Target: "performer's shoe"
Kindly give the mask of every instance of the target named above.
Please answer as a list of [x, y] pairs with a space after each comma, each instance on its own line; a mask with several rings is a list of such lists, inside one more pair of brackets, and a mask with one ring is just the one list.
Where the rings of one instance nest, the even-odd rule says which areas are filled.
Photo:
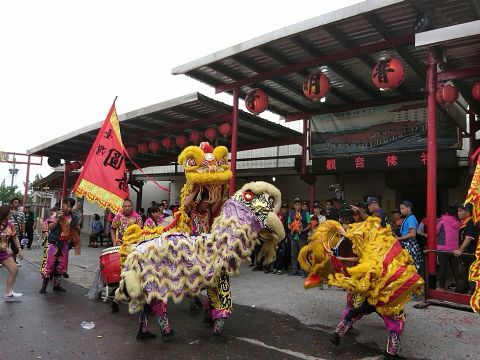
[[119, 304], [116, 302], [114, 300], [111, 304], [111, 313], [115, 313], [119, 312]]
[[216, 332], [212, 333], [212, 339], [214, 339], [216, 341], [223, 343], [227, 343], [233, 341], [230, 338], [222, 333], [214, 333]]
[[65, 273], [61, 276], [63, 276], [63, 278], [69, 278], [69, 274], [67, 273]]
[[42, 286], [40, 290], [39, 291], [40, 294], [46, 294], [46, 286]]
[[334, 345], [339, 346], [340, 344], [340, 335], [336, 332], [331, 333], [329, 339]]
[[406, 358], [397, 354], [391, 354], [387, 352], [386, 352], [383, 359], [386, 360], [405, 360]]
[[61, 292], [66, 292], [66, 290], [59, 285], [55, 286], [53, 288], [54, 291]]
[[157, 337], [157, 335], [152, 333], [148, 331], [144, 332], [141, 332], [137, 333], [136, 338], [139, 341], [148, 340], [153, 339]]
[[175, 342], [181, 339], [178, 333], [173, 330], [172, 330], [167, 334], [162, 335], [162, 341], [165, 342]]

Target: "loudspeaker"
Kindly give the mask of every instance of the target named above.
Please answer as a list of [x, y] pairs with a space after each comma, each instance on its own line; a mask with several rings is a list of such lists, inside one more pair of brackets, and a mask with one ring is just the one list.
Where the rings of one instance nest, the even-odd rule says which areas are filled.
[[61, 163], [61, 159], [55, 156], [50, 156], [47, 161], [48, 165], [52, 167], [56, 167], [60, 165]]

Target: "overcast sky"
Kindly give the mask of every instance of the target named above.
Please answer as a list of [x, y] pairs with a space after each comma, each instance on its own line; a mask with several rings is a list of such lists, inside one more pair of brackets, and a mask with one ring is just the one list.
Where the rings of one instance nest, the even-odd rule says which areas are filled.
[[[62, 1], [15, 0], [0, 2], [0, 31], [2, 35], [0, 63], [0, 114], [3, 131], [0, 151], [22, 152], [87, 125], [104, 120], [114, 97], [118, 95], [116, 111], [120, 114], [196, 91], [215, 98], [213, 89], [182, 75], [171, 76], [171, 68], [275, 30], [362, 1], [354, 0], [320, 1], [316, 0], [291, 1], [257, 0], [229, 1], [225, 0], [183, 1], [66, 0]], [[0, 180], [10, 184], [9, 164], [0, 164]], [[47, 176], [52, 168], [35, 166], [31, 170], [31, 179], [37, 174]], [[26, 175], [26, 166], [21, 165], [15, 184], [21, 187]]]

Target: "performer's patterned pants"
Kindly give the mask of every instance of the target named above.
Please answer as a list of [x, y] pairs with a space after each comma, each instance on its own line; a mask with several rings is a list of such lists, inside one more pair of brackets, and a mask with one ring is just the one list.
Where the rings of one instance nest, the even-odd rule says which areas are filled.
[[40, 270], [43, 278], [48, 279], [55, 277], [60, 276], [68, 272], [68, 253], [69, 249], [67, 243], [63, 241], [59, 241], [56, 243], [51, 243], [45, 242], [44, 247], [44, 252]]

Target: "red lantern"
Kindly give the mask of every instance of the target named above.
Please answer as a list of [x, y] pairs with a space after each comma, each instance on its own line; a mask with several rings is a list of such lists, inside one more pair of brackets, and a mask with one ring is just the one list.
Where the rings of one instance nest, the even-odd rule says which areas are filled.
[[135, 146], [130, 146], [126, 148], [126, 150], [128, 154], [130, 157], [134, 157], [137, 154], [138, 150], [137, 152], [137, 147]]
[[221, 135], [225, 137], [229, 135], [230, 135], [231, 131], [231, 127], [230, 123], [226, 122], [228, 123], [224, 123], [219, 126], [219, 131]]
[[248, 93], [245, 98], [245, 105], [248, 110], [252, 113], [256, 115], [266, 110], [269, 102], [267, 94], [263, 91], [259, 89], [255, 89]]
[[212, 141], [216, 138], [217, 134], [217, 130], [214, 128], [207, 128], [204, 133], [205, 138], [206, 138], [210, 141]]
[[175, 141], [177, 146], [181, 147], [179, 148], [184, 148], [186, 146], [187, 142], [187, 137], [184, 135], [182, 134], [177, 136]]
[[436, 96], [437, 102], [445, 104], [449, 104], [454, 102], [458, 99], [459, 93], [455, 86], [451, 84], [447, 83], [442, 85], [437, 89]]
[[198, 131], [195, 130], [191, 132], [189, 136], [191, 142], [195, 144], [199, 144], [201, 139], [201, 133]]
[[156, 141], [153, 141], [148, 144], [148, 149], [152, 152], [158, 152], [160, 148], [160, 143]]
[[305, 96], [311, 100], [315, 101], [319, 101], [323, 98], [329, 93], [331, 85], [328, 77], [320, 71], [313, 71], [305, 80], [303, 86], [303, 91]]
[[148, 150], [148, 144], [146, 143], [141, 143], [137, 145], [139, 153], [143, 153], [142, 154], [147, 152]]
[[395, 58], [387, 58], [379, 61], [375, 66], [372, 73], [372, 80], [375, 86], [381, 89], [392, 89], [396, 88], [401, 85], [405, 77], [405, 71], [403, 65], [401, 61]]
[[472, 95], [474, 98], [475, 99], [480, 101], [480, 81], [478, 82], [476, 82], [472, 87]]
[[172, 143], [172, 139], [168, 137], [162, 139], [162, 145], [166, 150], [167, 148], [167, 150], [171, 148], [173, 144]]

